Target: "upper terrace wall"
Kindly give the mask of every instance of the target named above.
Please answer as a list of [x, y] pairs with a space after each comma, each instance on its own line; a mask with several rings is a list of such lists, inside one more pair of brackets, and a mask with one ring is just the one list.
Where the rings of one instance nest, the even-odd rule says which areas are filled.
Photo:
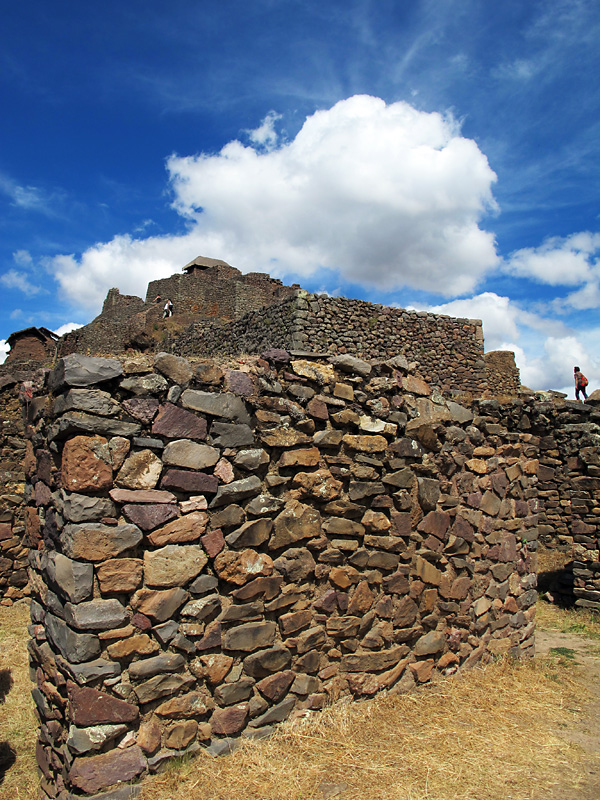
[[290, 714], [319, 707], [341, 696], [366, 697], [381, 690], [404, 691], [438, 671], [451, 672], [501, 654], [530, 655], [533, 649], [537, 521], [536, 479], [539, 438], [530, 430], [533, 401], [505, 406], [482, 400], [471, 410], [447, 401], [410, 373], [403, 358], [375, 365], [339, 355], [330, 362], [291, 357], [281, 350], [227, 369], [209, 361], [192, 366], [183, 359], [159, 354], [150, 370], [109, 360], [65, 358], [50, 377], [54, 414], [32, 420], [33, 461], [28, 464], [30, 511], [39, 517], [44, 546], [31, 554], [33, 640], [30, 649], [38, 683], [34, 696], [41, 727], [37, 756], [42, 773], [42, 797], [67, 797], [67, 792], [121, 799], [130, 795], [126, 787], [98, 796], [117, 781], [130, 781], [159, 768], [167, 758], [209, 745], [212, 753], [228, 751], [238, 734], [261, 736]]
[[256, 353], [268, 347], [286, 347], [296, 350], [319, 350], [332, 353], [347, 353], [365, 358], [388, 358], [401, 354], [416, 365], [419, 372], [428, 382], [442, 388], [482, 395], [488, 388], [485, 369], [481, 320], [460, 319], [375, 305], [365, 301], [308, 294], [300, 290], [296, 296], [271, 308], [258, 310], [233, 323], [208, 329], [200, 324], [187, 331], [172, 343], [172, 351], [185, 355], [212, 354]]
[[294, 292], [293, 288], [284, 286], [281, 282], [261, 273], [250, 273], [244, 275], [234, 267], [221, 265], [202, 270], [197, 269], [188, 274], [174, 274], [168, 278], [149, 282], [145, 303], [152, 304], [156, 296], [160, 296], [164, 303], [168, 297], [173, 301], [177, 314], [193, 314], [202, 320], [230, 320], [238, 318], [249, 312], [277, 302]]

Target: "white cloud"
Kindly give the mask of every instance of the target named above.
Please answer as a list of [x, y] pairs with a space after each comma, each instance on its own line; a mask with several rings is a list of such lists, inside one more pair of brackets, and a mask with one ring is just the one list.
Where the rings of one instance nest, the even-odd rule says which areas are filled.
[[189, 232], [180, 236], [137, 238], [123, 235], [88, 249], [80, 258], [64, 254], [47, 262], [66, 296], [73, 301], [97, 310], [107, 290], [117, 283], [121, 291], [144, 295], [147, 281], [170, 274], [198, 254], [222, 258], [244, 271], [262, 270], [282, 279], [289, 272], [305, 277], [324, 269], [338, 270], [342, 279], [387, 289], [407, 286], [448, 295], [469, 292], [498, 261], [493, 235], [478, 227], [484, 213], [496, 209], [491, 189], [496, 177], [475, 142], [461, 137], [458, 123], [449, 115], [422, 112], [403, 102], [388, 104], [372, 96], [355, 96], [308, 117], [293, 141], [279, 143], [275, 129], [276, 116], [272, 111], [250, 137], [256, 147], [232, 140], [218, 154], [168, 158], [167, 164], [176, 210], [189, 221]]
[[0, 364], [4, 363], [10, 349], [9, 345], [7, 343], [3, 338], [0, 342]]
[[26, 275], [14, 269], [12, 269], [0, 276], [0, 281], [6, 288], [17, 289], [21, 291], [28, 296], [32, 296], [39, 293], [42, 288], [31, 283]]
[[600, 386], [600, 359], [596, 357], [598, 331], [581, 331], [575, 332], [560, 321], [525, 311], [507, 297], [490, 292], [486, 292], [470, 298], [455, 300], [442, 305], [421, 307], [422, 310], [461, 317], [482, 319], [486, 352], [493, 350], [509, 350], [514, 352], [522, 383], [532, 389], [543, 390], [553, 389], [568, 392], [573, 395], [571, 384], [574, 364], [580, 365], [592, 385]]
[[23, 267], [27, 267], [31, 265], [33, 260], [31, 254], [26, 250], [22, 249], [13, 253], [13, 259], [16, 264]]
[[552, 285], [579, 285], [593, 279], [594, 274], [598, 275], [598, 261], [596, 256], [600, 251], [600, 233], [582, 232], [565, 237], [552, 237], [546, 240], [538, 248], [524, 248], [511, 254], [507, 260], [505, 269], [510, 273], [519, 277], [530, 278], [539, 282]]
[[70, 332], [78, 329], [82, 327], [82, 324], [70, 322], [64, 324], [58, 328], [56, 328], [53, 332], [57, 334], [59, 337], [64, 335]]

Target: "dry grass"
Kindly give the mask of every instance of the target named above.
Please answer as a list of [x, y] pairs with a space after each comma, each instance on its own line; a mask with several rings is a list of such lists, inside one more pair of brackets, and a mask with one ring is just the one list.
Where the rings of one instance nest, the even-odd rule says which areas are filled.
[[13, 683], [4, 703], [0, 705], [0, 742], [8, 743], [16, 755], [16, 761], [7, 771], [3, 780], [0, 784], [0, 798], [8, 800], [30, 800], [37, 797], [38, 778], [35, 757], [35, 742], [37, 721], [33, 712], [26, 645], [28, 636], [26, 628], [29, 622], [29, 607], [25, 602], [19, 602], [10, 607], [0, 607], [0, 670], [10, 670]]
[[539, 627], [545, 630], [553, 630], [565, 633], [573, 633], [593, 639], [600, 639], [600, 613], [589, 609], [581, 608], [562, 608], [544, 601], [539, 601], [536, 610], [536, 620]]
[[586, 693], [556, 661], [522, 665], [505, 662], [472, 671], [425, 688], [415, 694], [371, 700], [356, 705], [339, 704], [314, 717], [283, 725], [269, 741], [246, 742], [234, 755], [211, 760], [207, 755], [160, 775], [148, 784], [141, 797], [147, 800], [306, 800], [339, 796], [345, 800], [491, 800], [544, 798], [552, 787], [578, 786], [579, 774], [579, 751], [556, 736], [555, 727], [572, 725]]
[[[557, 658], [522, 666], [508, 662], [490, 665], [421, 689], [416, 694], [376, 699], [355, 704], [339, 704], [320, 714], [283, 725], [269, 741], [245, 742], [234, 755], [213, 759], [205, 755], [187, 763], [175, 765], [146, 783], [142, 800], [324, 800], [335, 797], [345, 800], [542, 800], [560, 788], [566, 793], [585, 779], [582, 751], [559, 736], [559, 731], [576, 727], [588, 695], [578, 680], [577, 668]], [[38, 796], [34, 754], [36, 722], [31, 707], [24, 630], [29, 617], [25, 603], [0, 608], [0, 668], [11, 668], [15, 683], [0, 711], [1, 740], [8, 740], [18, 755], [0, 787], [0, 800], [24, 800]], [[553, 624], [544, 610], [542, 614], [543, 626]], [[597, 619], [585, 624], [598, 626]]]

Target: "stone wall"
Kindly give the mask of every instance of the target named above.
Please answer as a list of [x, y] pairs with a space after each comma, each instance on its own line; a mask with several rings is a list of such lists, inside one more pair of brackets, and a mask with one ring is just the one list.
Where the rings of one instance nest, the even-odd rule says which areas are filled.
[[294, 357], [280, 350], [227, 367], [160, 354], [149, 367], [107, 359], [64, 358], [50, 376], [49, 388], [54, 394], [52, 415], [33, 418], [30, 511], [39, 515], [44, 547], [31, 552], [32, 634], [30, 653], [38, 684], [34, 696], [41, 728], [37, 756], [42, 774], [42, 797], [92, 796], [117, 798], [131, 796], [129, 787], [102, 793], [118, 781], [135, 781], [172, 757], [207, 747], [211, 753], [228, 752], [239, 736], [267, 736], [276, 722], [343, 697], [366, 697], [383, 690], [402, 692], [438, 672], [450, 673], [505, 653], [523, 657], [532, 654], [536, 590], [538, 437], [530, 431], [527, 402], [508, 407], [482, 400], [471, 410], [441, 398], [398, 357], [374, 365], [340, 354], [329, 361]]
[[286, 347], [293, 350], [320, 350], [331, 353], [348, 354], [371, 359], [385, 359], [401, 354], [414, 363], [420, 374], [430, 383], [439, 387], [480, 395], [487, 389], [481, 321], [455, 318], [376, 305], [364, 301], [309, 294], [299, 289], [295, 297], [270, 309], [256, 311], [233, 323], [210, 330], [203, 325], [196, 325], [172, 343], [173, 351], [184, 355], [223, 353], [258, 353], [265, 347]]
[[24, 394], [23, 387], [15, 377], [6, 374], [0, 381], [0, 605], [10, 605], [28, 593], [27, 565], [30, 542], [26, 535], [27, 516], [32, 513], [37, 520], [37, 512], [32, 507], [31, 511], [24, 506], [25, 486], [25, 469], [27, 461], [28, 444], [25, 435], [25, 417], [23, 412], [33, 414], [40, 401], [34, 399], [35, 386], [33, 381], [29, 381], [29, 396]]
[[520, 373], [516, 365], [514, 352], [509, 351], [491, 351], [485, 354], [485, 366], [487, 381], [487, 387], [490, 394], [496, 397], [507, 396], [511, 397], [518, 396], [521, 390]]

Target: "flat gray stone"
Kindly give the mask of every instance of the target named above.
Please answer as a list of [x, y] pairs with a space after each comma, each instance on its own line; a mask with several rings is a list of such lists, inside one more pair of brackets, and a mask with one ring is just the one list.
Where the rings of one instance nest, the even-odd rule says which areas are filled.
[[62, 593], [73, 603], [79, 603], [88, 599], [92, 596], [93, 586], [93, 565], [73, 560], [60, 553], [50, 553], [48, 559], [47, 566], [49, 579], [59, 587]]
[[95, 681], [100, 678], [106, 678], [115, 677], [121, 674], [122, 669], [119, 663], [101, 658], [78, 664], [69, 662], [59, 655], [56, 655], [57, 666], [65, 673], [69, 674], [78, 684], [83, 685]]
[[296, 697], [288, 697], [278, 704], [270, 708], [263, 714], [255, 718], [249, 722], [249, 726], [258, 728], [278, 722], [280, 722], [287, 718], [294, 707], [296, 701]]
[[94, 385], [121, 376], [123, 371], [121, 363], [115, 359], [90, 357], [79, 354], [71, 354], [60, 359], [48, 378], [48, 388], [55, 393], [65, 386], [76, 387], [82, 387]]
[[80, 728], [73, 725], [69, 728], [67, 740], [67, 746], [72, 753], [79, 755], [84, 753], [101, 749], [105, 743], [127, 731], [127, 725], [123, 724], [117, 725], [107, 725], [109, 724]]
[[108, 630], [118, 627], [129, 620], [129, 614], [126, 608], [116, 599], [96, 599], [77, 604], [67, 603], [64, 609], [65, 621], [73, 627], [79, 630]]
[[223, 650], [235, 650], [250, 652], [269, 647], [274, 644], [277, 630], [277, 625], [273, 622], [254, 622], [234, 627], [222, 632], [222, 646]]
[[227, 706], [239, 703], [249, 698], [252, 694], [255, 681], [253, 678], [244, 677], [233, 683], [225, 683], [220, 685], [215, 691], [215, 700], [221, 705]]
[[175, 672], [183, 668], [186, 662], [184, 656], [178, 654], [164, 653], [157, 656], [132, 662], [129, 667], [129, 672], [130, 678], [137, 680], [147, 679], [161, 673], [166, 673]]
[[135, 687], [134, 692], [138, 698], [139, 702], [143, 704], [178, 692], [182, 689], [186, 689], [195, 683], [195, 679], [190, 676], [185, 676], [173, 674], [166, 674], [164, 675], [158, 675]]
[[329, 357], [330, 364], [331, 363], [338, 369], [343, 372], [357, 374], [363, 377], [367, 377], [371, 374], [372, 368], [371, 364], [363, 360], [353, 356], [345, 354], [334, 356]]
[[269, 462], [269, 456], [267, 452], [261, 448], [253, 448], [240, 451], [233, 457], [233, 463], [237, 466], [248, 471], [254, 471]]
[[130, 392], [137, 396], [152, 395], [160, 394], [168, 389], [168, 384], [163, 376], [155, 374], [147, 374], [147, 375], [131, 377], [123, 379], [120, 383], [120, 388]]
[[89, 661], [97, 657], [101, 649], [99, 639], [96, 635], [75, 633], [63, 620], [49, 613], [46, 616], [46, 633], [50, 641], [60, 652], [67, 661], [77, 663]]
[[253, 430], [247, 424], [235, 423], [213, 422], [211, 429], [211, 439], [214, 445], [224, 448], [229, 447], [233, 448], [250, 446], [255, 443]]
[[94, 433], [107, 436], [119, 436], [128, 437], [138, 435], [141, 430], [140, 424], [121, 421], [113, 418], [95, 416], [82, 412], [68, 412], [57, 420], [49, 429], [48, 436], [48, 441], [59, 440], [76, 433]]
[[60, 510], [67, 521], [74, 523], [97, 521], [105, 517], [116, 517], [116, 508], [113, 502], [107, 498], [96, 497], [75, 493], [71, 493], [61, 489], [60, 494], [61, 507]]
[[54, 415], [59, 416], [68, 411], [74, 410], [86, 412], [102, 416], [114, 416], [120, 411], [120, 405], [113, 399], [109, 393], [98, 389], [71, 389], [65, 394], [58, 396], [54, 402]]
[[213, 447], [203, 444], [198, 443], [188, 439], [181, 439], [170, 442], [165, 448], [162, 457], [163, 462], [170, 465], [180, 467], [196, 470], [203, 470], [216, 464], [220, 457], [220, 451]]
[[232, 393], [211, 393], [198, 390], [186, 389], [181, 396], [181, 402], [184, 407], [214, 416], [235, 420], [244, 423], [249, 424], [250, 418], [244, 402], [241, 398]]
[[226, 485], [219, 486], [216, 495], [208, 507], [213, 508], [228, 504], [235, 503], [239, 500], [258, 494], [262, 487], [262, 482], [257, 476], [253, 475], [250, 477], [238, 480]]

